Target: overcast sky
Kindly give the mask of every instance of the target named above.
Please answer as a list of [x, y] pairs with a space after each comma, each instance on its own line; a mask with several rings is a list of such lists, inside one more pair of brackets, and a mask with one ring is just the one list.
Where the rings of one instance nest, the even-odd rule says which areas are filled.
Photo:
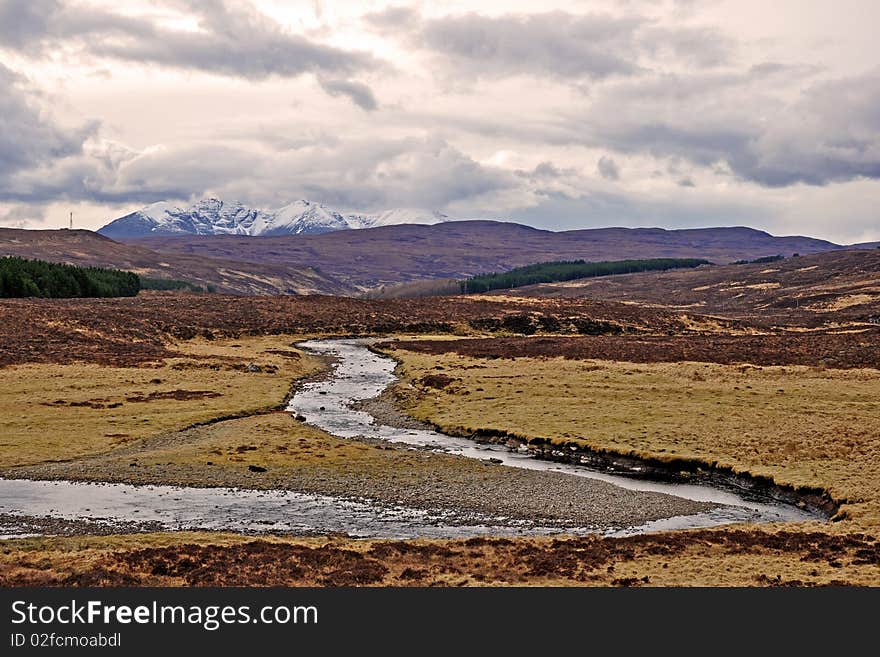
[[184, 203], [208, 195], [269, 208], [303, 197], [342, 210], [374, 211], [398, 207], [436, 208], [452, 216], [510, 219], [553, 230], [614, 225], [678, 227], [746, 225], [780, 234], [806, 234], [844, 242], [880, 240], [880, 2], [873, 0], [621, 0], [387, 3], [381, 2], [190, 0], [120, 1], [0, 0], [0, 226], [60, 228], [72, 209], [78, 227], [94, 228], [158, 199]]

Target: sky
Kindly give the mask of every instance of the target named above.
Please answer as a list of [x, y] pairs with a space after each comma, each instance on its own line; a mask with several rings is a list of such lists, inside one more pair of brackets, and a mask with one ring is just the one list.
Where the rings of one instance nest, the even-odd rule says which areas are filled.
[[611, 226], [692, 227], [746, 225], [779, 235], [804, 234], [844, 243], [880, 240], [880, 49], [876, 37], [880, 3], [872, 0], [662, 0], [452, 2], [177, 0], [132, 1], [0, 0], [0, 226], [35, 228], [65, 227], [72, 211], [76, 227], [93, 229], [150, 203], [165, 200], [184, 205], [209, 195], [271, 209], [303, 197], [342, 211], [372, 212], [401, 207], [439, 210], [452, 217], [512, 220], [554, 230]]

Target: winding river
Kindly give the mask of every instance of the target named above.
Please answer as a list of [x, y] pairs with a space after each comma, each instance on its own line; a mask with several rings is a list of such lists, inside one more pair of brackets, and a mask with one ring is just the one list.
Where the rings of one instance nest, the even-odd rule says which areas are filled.
[[[365, 500], [352, 500], [280, 490], [262, 491], [221, 488], [201, 488], [0, 479], [0, 537], [48, 533], [46, 519], [84, 521], [112, 528], [134, 522], [140, 528], [174, 530], [197, 529], [260, 533], [270, 532], [303, 535], [342, 533], [357, 537], [408, 538], [465, 537], [479, 535], [532, 535], [558, 533], [583, 534], [597, 531], [593, 528], [548, 527], [496, 517], [421, 510], [402, 506], [388, 507]], [[639, 526], [615, 528], [604, 533], [619, 535], [665, 530], [714, 526], [734, 522], [800, 521], [822, 517], [792, 505], [747, 497], [735, 491], [704, 485], [666, 483], [617, 475], [577, 465], [547, 461], [497, 445], [488, 445], [428, 430], [401, 429], [383, 425], [368, 413], [351, 407], [356, 402], [374, 398], [396, 381], [394, 360], [370, 351], [368, 339], [313, 340], [297, 345], [308, 352], [335, 358], [329, 378], [304, 384], [291, 399], [288, 410], [304, 417], [306, 422], [339, 437], [363, 436], [478, 459], [491, 459], [508, 467], [558, 472], [596, 479], [630, 490], [658, 492], [719, 505], [709, 512], [654, 521]]]

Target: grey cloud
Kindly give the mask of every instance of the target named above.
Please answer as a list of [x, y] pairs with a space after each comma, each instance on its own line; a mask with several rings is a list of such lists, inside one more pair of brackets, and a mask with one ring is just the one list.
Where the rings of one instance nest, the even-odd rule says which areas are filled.
[[155, 151], [142, 155], [114, 144], [98, 141], [98, 125], [93, 123], [71, 128], [58, 124], [47, 111], [40, 98], [28, 92], [24, 78], [0, 65], [0, 202], [29, 204], [34, 207], [57, 200], [84, 200], [100, 202], [137, 201], [150, 202], [170, 197], [187, 197], [191, 192], [187, 186], [204, 184], [193, 171], [204, 172], [205, 177], [223, 181], [224, 174], [228, 177], [243, 175], [256, 164], [253, 158], [249, 162], [233, 161], [234, 152], [216, 148], [210, 155], [180, 149], [175, 152]]
[[410, 7], [400, 6], [385, 8], [387, 9], [381, 11], [368, 13], [363, 16], [363, 20], [369, 25], [382, 30], [398, 30], [412, 28], [417, 25], [421, 21], [421, 17], [418, 11]]
[[358, 106], [367, 111], [375, 111], [378, 107], [378, 103], [371, 89], [366, 85], [356, 81], [341, 79], [327, 79], [319, 76], [319, 83], [322, 88], [327, 94], [335, 97], [340, 96], [347, 97]]
[[651, 64], [650, 59], [675, 59], [700, 67], [713, 67], [727, 62], [735, 44], [709, 28], [665, 27], [643, 17], [633, 16], [618, 17], [598, 14], [575, 14], [559, 11], [531, 14], [510, 14], [492, 17], [473, 13], [425, 19], [412, 9], [398, 7], [367, 15], [364, 20], [374, 29], [397, 36], [406, 35], [412, 45], [432, 51], [453, 66], [457, 72], [468, 77], [493, 77], [526, 74], [573, 81], [598, 80], [617, 75], [628, 76], [643, 73]]
[[560, 168], [549, 161], [542, 161], [533, 170], [529, 171], [518, 170], [514, 173], [523, 178], [534, 181], [551, 181], [566, 178], [576, 177], [578, 173], [575, 169], [569, 168]]
[[545, 194], [535, 206], [514, 209], [509, 213], [510, 219], [555, 230], [613, 226], [678, 228], [739, 225], [766, 225], [770, 217], [765, 208], [749, 204], [699, 202], [695, 203], [686, 203], [669, 200], [642, 198], [634, 194], [615, 194], [604, 192], [593, 192], [574, 196], [557, 193]]
[[260, 127], [255, 135], [250, 130], [238, 135], [229, 135], [230, 140], [238, 139], [244, 141], [251, 141], [256, 140], [262, 145], [276, 151], [296, 150], [311, 147], [332, 147], [337, 145], [341, 139], [337, 136], [326, 132], [307, 129], [300, 130], [297, 134], [291, 134], [285, 130], [272, 130]]
[[[94, 56], [230, 76], [260, 79], [270, 76], [294, 77], [306, 73], [314, 73], [350, 76], [356, 73], [381, 67], [381, 63], [368, 53], [349, 51], [313, 42], [302, 36], [288, 32], [282, 26], [261, 14], [248, 3], [213, 0], [202, 2], [178, 1], [172, 4], [197, 16], [201, 30], [195, 33], [162, 28], [144, 19], [128, 17], [118, 13], [50, 0], [0, 0], [0, 15], [6, 28], [0, 28], [0, 47], [15, 49], [34, 55], [63, 47], [73, 47]], [[21, 29], [11, 29], [20, 20]]]
[[109, 161], [93, 155], [58, 161], [49, 166], [20, 173], [13, 179], [17, 200], [32, 203], [63, 199], [110, 204], [150, 203], [162, 200], [183, 200], [207, 194], [243, 179], [260, 180], [256, 172], [265, 159], [256, 154], [217, 145], [196, 145], [173, 150], [145, 152], [122, 161]]
[[682, 27], [669, 28], [658, 26], [654, 26], [640, 34], [640, 44], [646, 52], [655, 57], [672, 57], [697, 67], [714, 67], [726, 64], [736, 47], [733, 41], [716, 30], [708, 28]]
[[20, 51], [31, 56], [43, 56], [62, 47], [72, 46], [83, 47], [92, 44], [91, 40], [95, 38], [119, 38], [124, 37], [155, 38], [157, 33], [152, 24], [145, 20], [128, 17], [88, 6], [70, 5], [58, 0], [0, 0], [0, 47]]
[[535, 167], [534, 172], [535, 177], [543, 177], [556, 178], [562, 175], [562, 171], [551, 162], [546, 161], [540, 163]]
[[149, 202], [171, 198], [184, 200], [192, 195], [201, 195], [213, 188], [217, 188], [258, 171], [263, 164], [264, 159], [260, 154], [241, 149], [212, 144], [204, 144], [144, 153], [119, 164], [112, 179], [107, 181], [100, 189], [93, 190], [92, 195], [105, 201], [140, 201]]
[[730, 164], [736, 173], [770, 186], [784, 186], [799, 182], [818, 185], [861, 178], [880, 179], [880, 68], [862, 76], [824, 82], [808, 88], [798, 100], [776, 116], [768, 128], [760, 132], [739, 159], [733, 159]]
[[101, 192], [102, 184], [112, 179], [113, 172], [107, 170], [97, 162], [81, 157], [77, 157], [56, 161], [38, 168], [19, 172], [4, 181], [4, 191], [0, 199], [28, 203], [43, 203], [62, 200], [104, 200], [108, 198]]
[[0, 200], [17, 200], [21, 197], [29, 197], [28, 191], [23, 192], [16, 184], [18, 177], [30, 171], [52, 166], [56, 162], [81, 155], [85, 141], [95, 133], [98, 127], [95, 123], [73, 128], [67, 128], [56, 123], [45, 111], [36, 98], [25, 89], [25, 81], [22, 77], [0, 64]]
[[460, 70], [468, 70], [476, 76], [526, 74], [549, 75], [556, 78], [603, 78], [613, 74], [632, 74], [638, 67], [633, 54], [636, 49], [634, 32], [643, 21], [637, 18], [620, 19], [602, 16], [574, 16], [560, 12], [518, 16], [487, 17], [476, 14], [426, 20], [418, 38], [428, 47], [453, 61]]
[[45, 206], [38, 204], [17, 204], [4, 207], [0, 205], [0, 227], [17, 228], [28, 228], [45, 220]]
[[619, 169], [614, 159], [604, 155], [600, 157], [597, 163], [597, 170], [602, 177], [608, 180], [619, 180], [620, 176]]
[[647, 80], [629, 81], [606, 89], [581, 116], [570, 116], [572, 134], [580, 133], [586, 143], [628, 153], [648, 153], [661, 158], [678, 158], [718, 170], [728, 169], [734, 176], [769, 187], [780, 187], [800, 183], [819, 185], [862, 178], [880, 179], [880, 69], [858, 77], [823, 82], [804, 87], [792, 101], [776, 94], [775, 67], [766, 67], [738, 76], [727, 75], [683, 78], [668, 75]]
[[95, 153], [67, 159], [17, 174], [13, 183], [16, 201], [37, 203], [47, 199], [69, 198], [114, 204], [186, 199], [210, 193], [268, 206], [301, 197], [352, 210], [380, 210], [395, 207], [427, 207], [441, 209], [452, 203], [473, 199], [521, 184], [513, 174], [482, 165], [442, 140], [409, 138], [396, 140], [326, 141], [307, 148], [276, 151], [270, 158], [258, 150], [209, 143], [137, 153]]
[[816, 67], [765, 62], [743, 70], [696, 71], [685, 74], [645, 74], [634, 78], [610, 80], [595, 86], [589, 98], [550, 117], [503, 115], [490, 117], [446, 116], [428, 111], [407, 113], [394, 118], [400, 124], [442, 126], [445, 131], [540, 145], [580, 145], [609, 151], [608, 158], [616, 153], [651, 156], [665, 162], [676, 160], [688, 165], [669, 173], [672, 183], [695, 174], [693, 165], [704, 167], [715, 175], [726, 175], [767, 187], [781, 187], [796, 184], [822, 185], [864, 178], [880, 180], [880, 69], [856, 77], [813, 83], [822, 71]]
[[31, 53], [39, 51], [41, 41], [48, 29], [47, 18], [58, 10], [60, 4], [54, 0], [0, 0], [0, 45], [4, 44], [8, 47]]
[[481, 115], [475, 116], [446, 114], [428, 109], [416, 109], [404, 112], [399, 111], [392, 114], [395, 124], [418, 128], [426, 124], [446, 132], [456, 132], [503, 139], [514, 139], [518, 142], [558, 145], [581, 143], [582, 139], [573, 132], [573, 117], [566, 115], [539, 119], [522, 114], [510, 113], [503, 115]]
[[496, 191], [515, 187], [518, 183], [513, 174], [484, 166], [442, 140], [409, 138], [400, 140], [342, 143], [338, 147], [319, 153], [297, 154], [285, 161], [285, 171], [291, 185], [303, 185], [308, 193], [316, 199], [354, 209], [386, 209], [390, 207], [420, 207], [443, 208], [454, 202], [476, 198]]
[[[428, 121], [452, 131], [543, 145], [580, 145], [609, 151], [609, 159], [615, 153], [651, 156], [665, 162], [679, 162], [685, 165], [668, 173], [672, 183], [694, 177], [694, 164], [719, 176], [726, 175], [766, 187], [782, 187], [795, 184], [822, 185], [859, 179], [880, 179], [880, 69], [855, 77], [812, 83], [821, 71], [813, 67], [769, 62], [740, 71], [727, 70], [694, 72], [687, 74], [647, 74], [633, 78], [612, 80], [594, 88], [591, 97], [551, 118], [536, 119], [499, 116], [490, 119], [461, 117], [450, 118], [422, 112], [399, 121]], [[612, 169], [604, 164], [606, 175]]]

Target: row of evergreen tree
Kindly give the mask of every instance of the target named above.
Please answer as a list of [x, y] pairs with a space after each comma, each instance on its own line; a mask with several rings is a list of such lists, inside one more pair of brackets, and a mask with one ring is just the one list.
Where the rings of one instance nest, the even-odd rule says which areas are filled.
[[210, 292], [214, 292], [214, 286], [209, 284], [205, 287], [187, 281], [172, 279], [165, 279], [151, 278], [140, 276], [140, 290], [172, 291], [183, 290], [197, 293]]
[[528, 285], [572, 280], [576, 279], [648, 271], [656, 271], [680, 268], [692, 268], [711, 263], [705, 259], [687, 258], [659, 258], [653, 259], [590, 262], [583, 260], [544, 262], [516, 268], [506, 272], [479, 275], [459, 282], [461, 293], [479, 293], [499, 289], [509, 289]]
[[60, 298], [83, 297], [107, 297], [136, 296], [140, 289], [140, 279], [136, 274], [118, 270], [51, 263], [39, 260], [31, 260], [14, 257], [0, 257], [0, 298], [27, 297]]
[[[784, 260], [785, 256], [778, 254], [779, 255], [774, 255], [755, 258], [750, 260], [746, 259], [738, 260], [732, 263], [733, 265], [752, 264], [767, 264], [779, 261]], [[796, 257], [798, 254], [794, 254]]]

